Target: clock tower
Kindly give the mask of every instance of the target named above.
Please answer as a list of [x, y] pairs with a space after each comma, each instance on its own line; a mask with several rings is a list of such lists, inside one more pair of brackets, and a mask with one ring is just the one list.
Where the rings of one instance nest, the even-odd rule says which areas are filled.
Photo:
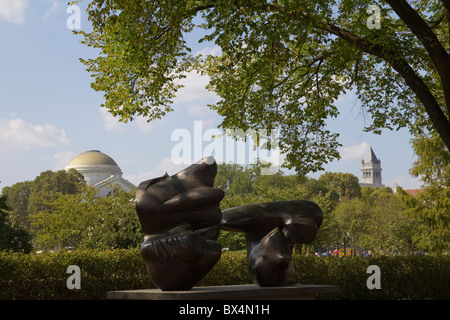
[[382, 183], [382, 176], [381, 172], [382, 170], [381, 166], [381, 162], [376, 156], [372, 148], [370, 147], [365, 157], [361, 162], [361, 181], [360, 186], [383, 187], [385, 186]]

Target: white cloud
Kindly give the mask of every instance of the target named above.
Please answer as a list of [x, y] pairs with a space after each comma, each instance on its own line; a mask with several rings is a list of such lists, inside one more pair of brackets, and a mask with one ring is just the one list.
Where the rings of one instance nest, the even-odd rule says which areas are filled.
[[422, 187], [423, 182], [411, 176], [407, 175], [399, 175], [388, 179], [384, 182], [382, 183], [388, 186], [394, 188], [394, 187], [399, 186], [403, 188], [404, 189], [418, 189]]
[[25, 11], [28, 5], [28, 0], [0, 0], [0, 19], [8, 22], [17, 23], [24, 23]]
[[140, 132], [144, 133], [148, 132], [153, 129], [154, 129], [156, 122], [154, 121], [149, 123], [147, 119], [143, 117], [136, 117], [133, 122], [135, 122], [136, 127], [138, 128]]
[[214, 127], [218, 125], [218, 120], [217, 113], [209, 108], [206, 104], [194, 103], [187, 107], [187, 111], [189, 115], [193, 116], [196, 120], [201, 120], [203, 124], [203, 128], [209, 128]]
[[54, 147], [68, 144], [69, 142], [66, 136], [65, 130], [57, 128], [50, 124], [36, 125], [27, 123], [21, 119], [7, 120], [0, 118], [0, 151], [11, 150], [26, 151], [35, 148], [41, 148]]
[[56, 161], [54, 168], [54, 170], [63, 170], [67, 165], [77, 154], [76, 152], [71, 150], [72, 151], [62, 151], [55, 154], [54, 155], [53, 157]]
[[197, 104], [193, 104], [188, 107], [188, 112], [190, 115], [197, 116], [204, 116], [205, 112], [213, 112], [205, 105]]
[[362, 159], [369, 149], [369, 144], [365, 141], [357, 145], [354, 145], [346, 147], [339, 148], [338, 150], [341, 156], [341, 161], [353, 160], [358, 159]]
[[180, 81], [180, 83], [186, 86], [179, 90], [175, 99], [174, 100], [174, 104], [181, 103], [204, 102], [205, 108], [207, 103], [211, 103], [217, 100], [217, 95], [213, 92], [207, 90], [206, 86], [209, 82], [209, 77], [201, 74], [195, 71], [190, 71], [192, 72], [187, 73], [185, 78]]
[[215, 45], [211, 47], [207, 47], [201, 50], [196, 52], [195, 55], [200, 55], [205, 56], [210, 55], [217, 56], [222, 53], [222, 51], [220, 47], [216, 45]]
[[184, 169], [190, 165], [182, 164], [177, 165], [170, 157], [165, 157], [160, 163], [153, 167], [151, 171], [143, 172], [133, 175], [134, 174], [124, 175], [124, 178], [128, 180], [137, 186], [143, 181], [163, 176], [167, 172], [168, 175], [173, 175]]
[[335, 102], [336, 105], [342, 105], [347, 103], [350, 105], [355, 105], [355, 104], [358, 100], [356, 93], [352, 90], [344, 93], [342, 93], [340, 94]]
[[[186, 73], [186, 77], [179, 82], [185, 86], [179, 90], [173, 104], [173, 108], [175, 113], [182, 108], [186, 108], [189, 115], [199, 118], [205, 119], [210, 126], [217, 120], [213, 119], [217, 114], [213, 111], [209, 109], [207, 105], [217, 101], [217, 96], [214, 92], [210, 92], [205, 88], [209, 81], [209, 77], [200, 74], [194, 71]], [[148, 123], [146, 118], [142, 117], [135, 117], [133, 121], [126, 124], [119, 122], [118, 119], [111, 115], [106, 108], [102, 107], [100, 110], [105, 130], [110, 131], [122, 131], [126, 125], [129, 126], [134, 124], [138, 130], [145, 133], [155, 128], [156, 122]]]
[[62, 3], [61, 3], [56, 0], [52, 0], [51, 3], [51, 4], [47, 10], [44, 15], [44, 19], [49, 17], [51, 14], [55, 12], [61, 7]]
[[109, 113], [107, 109], [101, 106], [100, 110], [101, 116], [104, 124], [104, 128], [108, 131], [119, 131], [123, 129], [123, 123], [119, 122], [117, 117], [116, 119], [111, 113]]
[[128, 123], [119, 122], [118, 118], [114, 117], [105, 107], [100, 108], [101, 117], [103, 121], [104, 129], [110, 132], [119, 132], [125, 130], [125, 128], [135, 126], [141, 133], [146, 133], [153, 129], [156, 125], [155, 121], [148, 123], [147, 119], [143, 117], [139, 116], [134, 118], [133, 121], [129, 121]]

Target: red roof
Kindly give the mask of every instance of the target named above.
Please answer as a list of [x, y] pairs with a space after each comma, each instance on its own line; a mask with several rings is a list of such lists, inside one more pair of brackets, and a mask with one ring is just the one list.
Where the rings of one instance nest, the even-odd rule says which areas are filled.
[[416, 194], [421, 192], [424, 190], [422, 189], [409, 189], [404, 191], [408, 194], [415, 195], [416, 195]]
[[[414, 196], [423, 191], [425, 189], [406, 189], [402, 191], [404, 191], [404, 192], [413, 196]], [[395, 187], [394, 190], [394, 194], [398, 194], [398, 192]]]

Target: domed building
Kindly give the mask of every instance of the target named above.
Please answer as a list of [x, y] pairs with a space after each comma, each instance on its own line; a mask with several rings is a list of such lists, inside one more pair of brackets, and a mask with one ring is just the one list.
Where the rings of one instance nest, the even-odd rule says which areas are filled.
[[114, 186], [118, 185], [125, 190], [130, 190], [137, 187], [130, 182], [122, 177], [122, 171], [115, 161], [109, 156], [97, 150], [89, 150], [74, 157], [65, 168], [66, 172], [70, 169], [75, 169], [84, 176], [87, 185], [95, 187], [99, 190], [99, 196], [104, 197], [110, 195]]

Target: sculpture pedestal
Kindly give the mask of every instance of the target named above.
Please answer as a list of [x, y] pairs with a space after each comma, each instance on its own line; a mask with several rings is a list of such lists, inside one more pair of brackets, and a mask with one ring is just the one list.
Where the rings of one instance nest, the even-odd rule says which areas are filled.
[[313, 300], [316, 294], [331, 293], [335, 293], [339, 292], [339, 286], [323, 285], [316, 285], [300, 284], [288, 286], [274, 287], [262, 287], [252, 284], [246, 285], [235, 285], [215, 286], [195, 287], [188, 291], [163, 291], [159, 289], [150, 289], [111, 291], [107, 292], [107, 299], [126, 300]]

